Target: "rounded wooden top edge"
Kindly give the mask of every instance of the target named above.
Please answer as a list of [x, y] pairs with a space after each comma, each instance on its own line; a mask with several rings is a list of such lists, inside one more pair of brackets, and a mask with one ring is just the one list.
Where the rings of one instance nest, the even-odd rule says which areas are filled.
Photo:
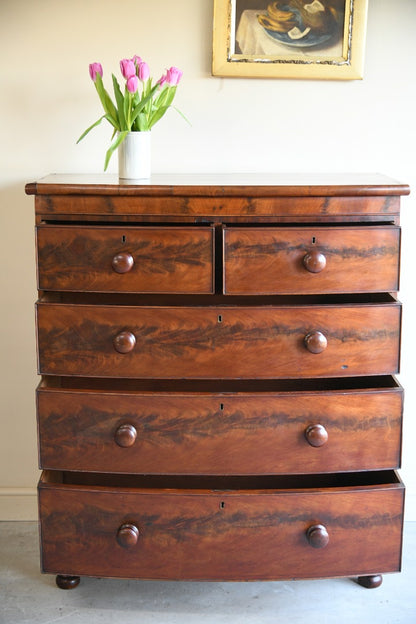
[[210, 181], [202, 182], [196, 179], [195, 183], [185, 183], [179, 179], [177, 183], [150, 182], [129, 184], [90, 182], [65, 181], [65, 176], [61, 176], [54, 180], [52, 175], [38, 181], [26, 184], [25, 191], [27, 195], [60, 195], [139, 196], [144, 197], [149, 196], [168, 197], [183, 196], [206, 197], [233, 197], [237, 196], [264, 197], [293, 197], [352, 196], [402, 196], [410, 194], [410, 186], [388, 178], [379, 182], [367, 182], [363, 181], [343, 183], [328, 181], [328, 183], [304, 184], [300, 175], [298, 183], [270, 182], [264, 183], [262, 178], [250, 180], [250, 176], [247, 176], [247, 181], [216, 181], [214, 176]]
[[28, 195], [34, 195], [38, 194], [37, 187], [37, 183], [35, 182], [31, 182], [33, 183], [27, 183], [25, 186], [25, 193]]

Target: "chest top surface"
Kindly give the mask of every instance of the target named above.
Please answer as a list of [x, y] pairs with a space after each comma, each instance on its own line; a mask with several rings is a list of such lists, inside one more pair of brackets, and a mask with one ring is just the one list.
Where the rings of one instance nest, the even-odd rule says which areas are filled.
[[379, 174], [313, 174], [235, 174], [155, 175], [149, 180], [133, 182], [129, 184], [119, 184], [117, 176], [105, 175], [61, 175], [53, 174], [26, 186], [26, 193], [36, 195], [36, 211], [38, 222], [52, 220], [79, 219], [101, 221], [164, 221], [190, 223], [212, 222], [216, 223], [239, 222], [331, 222], [342, 221], [346, 222], [373, 221], [398, 224], [400, 197], [409, 193], [409, 187]]
[[362, 195], [405, 195], [409, 193], [409, 186], [381, 174], [365, 173], [337, 174], [339, 173], [320, 174], [292, 173], [215, 173], [211, 174], [156, 174], [149, 179], [120, 184], [117, 175], [99, 174], [51, 174], [34, 183], [30, 183], [25, 187], [28, 194], [48, 195], [53, 194], [66, 194], [131, 195], [136, 196], [145, 195], [176, 195], [180, 194], [221, 196], [238, 195], [279, 196]]

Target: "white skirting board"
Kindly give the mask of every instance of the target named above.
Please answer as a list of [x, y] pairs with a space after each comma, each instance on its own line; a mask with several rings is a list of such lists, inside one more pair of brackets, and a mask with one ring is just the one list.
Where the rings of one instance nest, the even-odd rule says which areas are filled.
[[30, 521], [37, 520], [38, 516], [37, 497], [37, 493], [36, 488], [0, 488], [0, 521]]

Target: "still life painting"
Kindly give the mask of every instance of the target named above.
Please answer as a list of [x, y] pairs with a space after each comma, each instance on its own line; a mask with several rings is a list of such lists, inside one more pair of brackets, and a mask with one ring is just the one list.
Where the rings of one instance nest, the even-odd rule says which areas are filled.
[[213, 74], [221, 76], [333, 79], [360, 79], [363, 73], [364, 40], [368, 0], [214, 0], [213, 67]]

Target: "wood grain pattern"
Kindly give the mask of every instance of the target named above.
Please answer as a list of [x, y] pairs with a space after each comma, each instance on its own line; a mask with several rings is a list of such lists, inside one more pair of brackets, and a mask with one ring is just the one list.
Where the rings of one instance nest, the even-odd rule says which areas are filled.
[[118, 177], [105, 174], [52, 174], [41, 179], [36, 183], [29, 183], [26, 187], [27, 194], [52, 195], [107, 195], [154, 196], [165, 197], [181, 195], [191, 196], [216, 196], [229, 197], [240, 195], [298, 197], [323, 196], [357, 196], [361, 197], [382, 195], [389, 196], [410, 194], [408, 186], [382, 174], [366, 173], [264, 173], [258, 173], [168, 174], [157, 174], [142, 183], [120, 183]]
[[[399, 570], [403, 503], [403, 488], [400, 484], [303, 490], [215, 491], [151, 490], [51, 484], [40, 484], [40, 509], [43, 571], [62, 574], [163, 579], [240, 580], [306, 578], [371, 574]], [[308, 543], [307, 529], [316, 524], [324, 524], [329, 536], [329, 545], [318, 550]], [[136, 546], [124, 548], [117, 542], [117, 531], [125, 523], [137, 527], [139, 535]]]
[[402, 307], [393, 297], [398, 288], [400, 197], [409, 193], [409, 187], [380, 175], [315, 176], [258, 174], [224, 175], [157, 175], [142, 184], [120, 184], [114, 176], [51, 176], [26, 186], [26, 193], [35, 195], [40, 300], [37, 305], [38, 369], [43, 378], [37, 396], [40, 465], [46, 469], [39, 484], [42, 570], [57, 574], [60, 587], [77, 584], [80, 575], [151, 579], [256, 580], [358, 576], [374, 586], [381, 573], [400, 570], [404, 487], [392, 469], [400, 465], [403, 391], [391, 375], [398, 371]]
[[[394, 388], [359, 390], [264, 393], [195, 393], [112, 391], [67, 390], [41, 387], [38, 391], [38, 418], [41, 467], [49, 469], [119, 473], [176, 474], [294, 474], [335, 472], [397, 468], [400, 462], [402, 391]], [[325, 426], [329, 440], [321, 447], [315, 448], [308, 444], [305, 435], [307, 428], [315, 424]], [[114, 437], [122, 426], [128, 427], [128, 447], [120, 447]]]
[[344, 221], [357, 221], [357, 216], [362, 218], [378, 215], [380, 220], [390, 220], [399, 213], [400, 200], [397, 196], [365, 197], [330, 197], [326, 196], [316, 197], [281, 197], [273, 195], [261, 196], [257, 194], [228, 197], [211, 197], [208, 191], [205, 196], [182, 196], [167, 197], [132, 195], [127, 194], [119, 196], [106, 195], [102, 196], [38, 195], [35, 202], [36, 214], [46, 220], [53, 219], [56, 215], [101, 216], [106, 219], [112, 216], [128, 215], [150, 217], [163, 216], [165, 220], [174, 217], [194, 219], [203, 218], [214, 221], [235, 217], [243, 218], [245, 222], [255, 221], [260, 217], [268, 217], [277, 222], [286, 218], [313, 217], [314, 221], [330, 221], [333, 217], [342, 216]]
[[[214, 237], [212, 228], [135, 227], [41, 226], [37, 230], [38, 272], [38, 285], [40, 290], [107, 292], [180, 293], [212, 293], [214, 268]], [[120, 253], [130, 253], [133, 261], [132, 267], [124, 273], [117, 273], [112, 266], [113, 259]]]
[[[328, 305], [269, 307], [174, 307], [82, 305], [38, 303], [37, 309], [39, 356], [39, 370], [40, 374], [138, 378], [271, 378], [331, 377], [379, 374], [394, 374], [398, 370], [401, 306], [397, 303], [358, 305]], [[329, 345], [322, 354], [311, 354], [304, 346], [305, 335], [314, 330], [322, 331]], [[130, 353], [120, 354], [114, 350], [113, 340], [122, 331], [130, 331], [136, 337], [136, 346]]]
[[[400, 229], [395, 227], [373, 227], [349, 227], [267, 228], [225, 228], [224, 233], [224, 292], [231, 294], [290, 294], [374, 292], [390, 292], [398, 290], [400, 242]], [[326, 265], [318, 272], [312, 273], [305, 268], [303, 260], [311, 250], [321, 252], [326, 260]]]

